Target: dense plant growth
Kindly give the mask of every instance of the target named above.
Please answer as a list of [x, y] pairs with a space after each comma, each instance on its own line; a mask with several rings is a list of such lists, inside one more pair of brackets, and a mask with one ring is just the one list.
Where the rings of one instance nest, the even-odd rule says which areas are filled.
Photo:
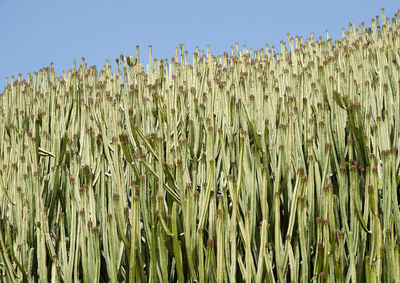
[[400, 98], [400, 16], [396, 14], [391, 23], [382, 10], [382, 18], [372, 20], [372, 27], [350, 25], [342, 40], [333, 42], [327, 33], [327, 41], [288, 36], [289, 50], [282, 41], [280, 54], [267, 47], [263, 50], [233, 49], [219, 57], [197, 50], [193, 55], [193, 65], [188, 65], [188, 55], [182, 44], [171, 61], [153, 59], [151, 54], [146, 68], [139, 63], [139, 48], [135, 58], [128, 56], [117, 59], [118, 69], [114, 74], [108, 62], [100, 72], [93, 66], [88, 68], [83, 57], [81, 66], [56, 77], [52, 66], [27, 77], [8, 81], [0, 101], [0, 269], [3, 281], [109, 282], [277, 282], [363, 282], [398, 282], [400, 278], [400, 217], [398, 201]]

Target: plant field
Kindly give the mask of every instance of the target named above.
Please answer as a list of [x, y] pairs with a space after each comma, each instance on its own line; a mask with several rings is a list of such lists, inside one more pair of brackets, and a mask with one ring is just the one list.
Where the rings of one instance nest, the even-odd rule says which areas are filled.
[[181, 44], [171, 61], [153, 59], [150, 45], [149, 65], [140, 64], [138, 46], [135, 57], [122, 55], [117, 60], [118, 70], [113, 73], [108, 61], [101, 71], [85, 62], [56, 78], [52, 64], [22, 81], [22, 77], [9, 79], [0, 100], [0, 282], [322, 282], [400, 282], [400, 218], [397, 183], [400, 172], [400, 15], [388, 18], [383, 15], [372, 20], [371, 27], [351, 24], [341, 40], [319, 39], [288, 36], [288, 47], [282, 41], [280, 54], [268, 46], [260, 50], [235, 47], [220, 56], [198, 50], [193, 55], [193, 65], [188, 64], [188, 53]]

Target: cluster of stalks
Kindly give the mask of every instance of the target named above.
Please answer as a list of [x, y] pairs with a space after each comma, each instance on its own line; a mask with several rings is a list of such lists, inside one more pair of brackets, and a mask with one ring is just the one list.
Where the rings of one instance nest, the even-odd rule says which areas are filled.
[[256, 51], [231, 47], [231, 53], [218, 56], [198, 50], [193, 55], [193, 65], [188, 64], [188, 53], [181, 44], [171, 62], [153, 59], [149, 47], [149, 64], [145, 67], [139, 63], [139, 47], [135, 58], [122, 56], [117, 60], [118, 70], [114, 74], [108, 62], [99, 73], [95, 66], [88, 67], [83, 57], [81, 67], [71, 69], [60, 77], [55, 76], [53, 64], [28, 77], [8, 80], [0, 102], [0, 281], [7, 282], [123, 282], [400, 282], [400, 216], [398, 202], [400, 107], [400, 16], [396, 13], [391, 23], [382, 10], [382, 18], [373, 19], [371, 28], [351, 24], [341, 40], [319, 40], [288, 37], [289, 50], [282, 41], [280, 54], [268, 47]]

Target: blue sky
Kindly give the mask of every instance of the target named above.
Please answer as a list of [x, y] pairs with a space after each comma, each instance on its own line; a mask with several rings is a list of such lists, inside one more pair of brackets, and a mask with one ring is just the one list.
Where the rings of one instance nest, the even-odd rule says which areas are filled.
[[246, 44], [247, 48], [260, 49], [267, 43], [278, 47], [281, 40], [287, 41], [287, 33], [307, 39], [312, 31], [317, 39], [321, 34], [325, 40], [325, 32], [327, 28], [332, 39], [340, 39], [342, 26], [347, 30], [349, 22], [354, 21], [357, 25], [364, 21], [370, 27], [370, 20], [381, 13], [381, 8], [385, 8], [385, 16], [392, 18], [400, 7], [400, 1], [356, 1], [350, 0], [320, 1], [257, 1], [253, 0], [205, 1], [171, 1], [79, 0], [60, 1], [56, 0], [0, 0], [0, 94], [4, 89], [6, 77], [20, 73], [26, 78], [28, 73], [36, 72], [54, 62], [57, 75], [61, 75], [63, 70], [71, 69], [75, 58], [79, 67], [81, 57], [85, 57], [88, 65], [97, 65], [100, 70], [108, 58], [115, 68], [114, 60], [121, 54], [135, 56], [136, 45], [140, 46], [142, 63], [147, 64], [148, 52], [148, 45], [153, 45], [153, 57], [160, 59], [171, 59], [180, 43], [184, 43], [191, 56], [196, 46], [203, 50], [210, 44], [210, 51], [216, 55], [221, 54], [237, 42], [242, 46]]

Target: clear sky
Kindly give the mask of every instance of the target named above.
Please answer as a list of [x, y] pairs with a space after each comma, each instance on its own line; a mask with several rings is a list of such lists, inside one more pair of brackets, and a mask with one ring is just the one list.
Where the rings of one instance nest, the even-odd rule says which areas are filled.
[[327, 28], [332, 39], [341, 39], [341, 27], [348, 29], [349, 22], [354, 22], [358, 25], [363, 22], [370, 27], [370, 20], [381, 13], [381, 8], [385, 8], [385, 16], [392, 18], [400, 8], [400, 1], [370, 0], [338, 0], [334, 1], [288, 0], [262, 1], [248, 0], [212, 1], [170, 0], [158, 1], [144, 0], [138, 1], [130, 0], [0, 0], [0, 93], [3, 92], [7, 76], [22, 74], [25, 79], [28, 73], [37, 71], [53, 62], [58, 76], [65, 70], [71, 69], [75, 58], [79, 67], [81, 57], [85, 57], [88, 65], [97, 65], [100, 71], [108, 58], [115, 72], [115, 59], [121, 54], [135, 56], [136, 45], [140, 46], [142, 63], [147, 64], [148, 59], [148, 45], [153, 45], [153, 58], [170, 60], [175, 53], [175, 48], [182, 42], [191, 55], [197, 45], [202, 51], [210, 44], [210, 51], [216, 55], [222, 54], [237, 42], [250, 48], [257, 49], [264, 48], [266, 43], [279, 47], [281, 39], [287, 42], [287, 34], [303, 36], [304, 40], [314, 31], [316, 40], [321, 34], [325, 40], [325, 32]]

